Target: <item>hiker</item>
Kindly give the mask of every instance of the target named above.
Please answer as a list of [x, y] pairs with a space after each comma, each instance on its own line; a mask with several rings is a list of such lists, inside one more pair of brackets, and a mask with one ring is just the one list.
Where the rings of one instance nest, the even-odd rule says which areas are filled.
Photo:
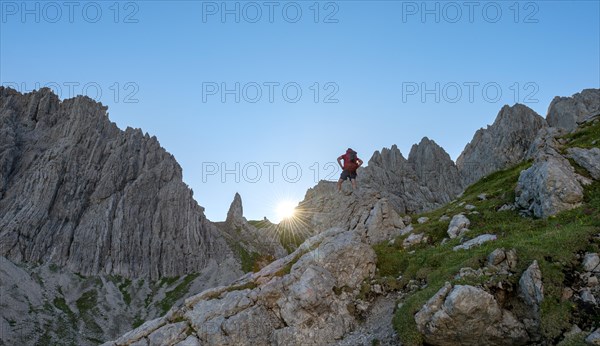
[[[356, 189], [356, 179], [357, 175], [356, 170], [364, 163], [361, 159], [357, 157], [357, 152], [350, 148], [348, 148], [345, 154], [342, 155], [337, 158], [338, 163], [342, 169], [342, 174], [341, 172], [340, 178], [337, 183], [338, 191], [341, 191], [341, 187], [344, 180], [350, 179], [353, 189]], [[344, 162], [342, 166], [342, 159]]]

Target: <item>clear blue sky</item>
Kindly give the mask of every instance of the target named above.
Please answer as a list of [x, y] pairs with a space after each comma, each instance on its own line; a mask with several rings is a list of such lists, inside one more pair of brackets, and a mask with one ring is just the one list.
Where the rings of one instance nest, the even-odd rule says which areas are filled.
[[[246, 217], [278, 219], [273, 209], [282, 200], [300, 201], [308, 188], [316, 184], [316, 178], [337, 177], [339, 173], [331, 163], [350, 145], [366, 162], [374, 151], [397, 144], [406, 157], [412, 144], [427, 136], [437, 142], [455, 159], [478, 128], [491, 124], [502, 105], [523, 102], [544, 116], [554, 95], [569, 96], [585, 88], [600, 88], [600, 7], [598, 1], [514, 1], [478, 2], [328, 1], [264, 2], [148, 1], [46, 2], [1, 0], [0, 5], [0, 83], [25, 91], [50, 84], [64, 99], [83, 92], [109, 106], [110, 118], [122, 128], [132, 126], [157, 136], [162, 146], [174, 155], [183, 168], [184, 178], [212, 221], [222, 220], [236, 191], [243, 196]], [[234, 172], [238, 162], [240, 172], [221, 175], [222, 167]]]

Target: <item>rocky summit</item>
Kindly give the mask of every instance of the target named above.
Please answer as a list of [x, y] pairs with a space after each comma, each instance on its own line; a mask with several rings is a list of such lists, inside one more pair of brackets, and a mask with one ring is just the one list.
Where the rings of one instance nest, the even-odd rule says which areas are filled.
[[225, 221], [210, 222], [183, 181], [181, 168], [153, 137], [131, 128], [122, 131], [108, 119], [105, 107], [84, 96], [61, 101], [48, 88], [26, 94], [0, 87], [0, 267], [1, 281], [0, 344], [157, 345], [533, 345], [597, 343], [600, 333], [597, 317], [600, 313], [600, 202], [599, 89], [587, 89], [570, 97], [554, 98], [545, 119], [524, 105], [503, 106], [493, 124], [477, 132], [455, 162], [436, 142], [426, 137], [412, 147], [406, 159], [396, 145], [375, 152], [366, 166], [358, 169], [358, 189], [345, 182], [340, 192], [334, 182], [322, 181], [307, 191], [293, 218], [279, 224], [244, 218], [242, 196], [235, 194]]
[[532, 142], [535, 138], [539, 130], [547, 125], [545, 120], [533, 110], [524, 105], [518, 104], [511, 106], [505, 106], [500, 110], [494, 123], [486, 128], [478, 130], [457, 159], [456, 163], [465, 186], [472, 184], [484, 176], [499, 170], [507, 168], [524, 160], [527, 152]]

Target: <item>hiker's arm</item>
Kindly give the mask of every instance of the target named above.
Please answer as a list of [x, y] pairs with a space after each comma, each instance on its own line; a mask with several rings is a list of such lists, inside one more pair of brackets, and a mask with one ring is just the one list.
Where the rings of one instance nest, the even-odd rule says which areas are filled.
[[362, 166], [363, 162], [361, 159], [357, 158], [357, 162], [359, 167]]
[[342, 158], [342, 156], [339, 156], [337, 159], [337, 161], [340, 167], [343, 169], [343, 166], [341, 162]]

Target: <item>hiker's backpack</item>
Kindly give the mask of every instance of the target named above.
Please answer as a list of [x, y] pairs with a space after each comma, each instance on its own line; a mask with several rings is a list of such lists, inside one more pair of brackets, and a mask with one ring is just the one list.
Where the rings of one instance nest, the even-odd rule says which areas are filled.
[[349, 150], [351, 151], [348, 151], [348, 157], [351, 162], [355, 162], [357, 159], [357, 152], [353, 150]]
[[347, 153], [348, 162], [346, 166], [349, 171], [352, 172], [356, 171], [358, 168], [357, 156], [357, 152], [353, 150], [348, 150]]

